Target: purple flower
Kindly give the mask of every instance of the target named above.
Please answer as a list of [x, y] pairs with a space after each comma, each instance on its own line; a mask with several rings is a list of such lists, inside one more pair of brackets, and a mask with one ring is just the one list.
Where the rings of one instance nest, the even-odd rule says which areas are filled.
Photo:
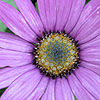
[[35, 8], [32, 4], [30, 0], [15, 0], [15, 2], [20, 11], [20, 12], [6, 3], [0, 0], [0, 20], [12, 31], [17, 35], [0, 32], [0, 89], [8, 87], [1, 97], [0, 100], [39, 100], [41, 97], [41, 100], [74, 100], [74, 95], [79, 100], [100, 100], [100, 0], [91, 0], [85, 7], [85, 0], [37, 0], [39, 10], [39, 14]]

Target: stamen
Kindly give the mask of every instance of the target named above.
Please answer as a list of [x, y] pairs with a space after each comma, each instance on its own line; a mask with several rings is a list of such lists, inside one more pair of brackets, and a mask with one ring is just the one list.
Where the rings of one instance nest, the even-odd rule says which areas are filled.
[[45, 73], [46, 76], [49, 76], [53, 78], [53, 79], [59, 76], [61, 79], [64, 75], [65, 78], [67, 74], [71, 74], [72, 70], [76, 68], [78, 64], [79, 60], [79, 49], [76, 44], [78, 43], [76, 42], [72, 42], [75, 40], [71, 38], [72, 37], [66, 35], [65, 33], [58, 32], [56, 33], [52, 33], [41, 40], [38, 44], [37, 48], [35, 48], [36, 52], [35, 59], [37, 63], [38, 66], [42, 66], [37, 68], [41, 69], [40, 70], [40, 72]]

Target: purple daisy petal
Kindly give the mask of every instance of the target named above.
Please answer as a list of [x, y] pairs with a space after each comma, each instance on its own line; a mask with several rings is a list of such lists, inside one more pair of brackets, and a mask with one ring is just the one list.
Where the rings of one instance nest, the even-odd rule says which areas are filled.
[[[74, 74], [72, 74], [68, 77], [68, 81], [72, 90], [74, 94], [78, 100], [95, 100], [95, 98], [85, 89], [77, 78]], [[71, 100], [73, 99], [69, 99], [67, 100]]]
[[48, 84], [47, 88], [44, 94], [41, 99], [42, 100], [55, 100], [55, 80], [50, 79], [49, 83]]
[[100, 76], [99, 76], [95, 73], [87, 69], [80, 67], [79, 69], [75, 71], [75, 73], [77, 77], [81, 83], [84, 87], [85, 88], [86, 88], [89, 93], [94, 97], [97, 99], [95, 100], [100, 100]]
[[8, 66], [13, 67], [20, 66], [32, 63], [33, 55], [29, 53], [18, 52], [16, 51], [12, 51], [0, 48], [0, 67], [3, 67]]
[[21, 99], [26, 100], [26, 98], [29, 94], [30, 96], [30, 94], [37, 86], [41, 81], [42, 77], [43, 77], [37, 69], [33, 69], [35, 70], [31, 70], [22, 75], [13, 82], [6, 90], [1, 97], [2, 100], [23, 100]]
[[75, 100], [74, 96], [69, 86], [68, 81], [64, 78], [60, 79], [57, 79], [56, 82], [55, 93], [55, 97], [56, 99], [54, 100]]
[[0, 48], [2, 48], [15, 51], [26, 52], [32, 52], [34, 47], [34, 46], [21, 38], [15, 35], [8, 33], [0, 32]]
[[99, 76], [100, 74], [100, 65], [95, 64], [85, 61], [81, 61], [80, 66], [81, 66], [90, 70], [98, 74]]
[[100, 27], [99, 29], [100, 25], [100, 13], [99, 15], [100, 11], [100, 7], [99, 4], [100, 4], [99, 0], [91, 0], [85, 7], [78, 22], [78, 23], [74, 29], [71, 33], [72, 36], [75, 37], [75, 40], [79, 40], [80, 45], [81, 44], [89, 41], [93, 39], [99, 35], [100, 33]]
[[[54, 0], [37, 0], [38, 4], [38, 5], [40, 16], [42, 20], [43, 24], [45, 28], [49, 33], [50, 29], [52, 32], [56, 30], [57, 32], [57, 30], [62, 31], [64, 28], [65, 27], [65, 29], [68, 33], [69, 32], [72, 30], [76, 23], [81, 13], [85, 3], [85, 0], [73, 0], [75, 1], [69, 0], [62, 0], [64, 1], [56, 0], [58, 1]], [[67, 22], [67, 26], [66, 23], [66, 21]], [[71, 10], [71, 14], [70, 12]], [[73, 16], [75, 17], [72, 17]], [[65, 26], [66, 25], [66, 28]]]
[[27, 66], [22, 66], [14, 68], [9, 67], [1, 69], [0, 70], [0, 89], [7, 87], [16, 79], [24, 73], [25, 73], [30, 70], [34, 70], [35, 66], [34, 68], [34, 65], [25, 65]]
[[49, 78], [45, 77], [43, 77], [41, 81], [37, 86], [32, 92], [26, 99], [27, 100], [39, 100], [41, 98], [45, 91], [47, 87], [49, 80]]
[[[58, 31], [56, 30], [63, 31], [69, 16], [72, 4], [73, 1], [71, 0], [57, 0], [55, 5], [56, 7], [56, 15], [57, 13], [56, 17], [57, 15], [56, 24], [55, 30]], [[51, 17], [52, 17], [52, 16], [51, 15]]]
[[18, 35], [28, 41], [33, 42], [38, 42], [36, 40], [37, 36], [36, 35], [31, 29], [28, 25], [24, 18], [19, 11], [14, 8], [8, 4], [2, 1], [0, 1], [0, 20], [10, 29], [17, 35]]
[[56, 0], [37, 0], [39, 12], [41, 19], [46, 30], [47, 31], [49, 32], [50, 30], [53, 31], [54, 31], [55, 26], [56, 22], [56, 8], [55, 3], [56, 5]]
[[80, 59], [81, 59], [88, 62], [95, 64], [100, 65], [100, 47], [91, 48], [93, 47], [85, 49], [80, 52]]
[[[72, 4], [69, 16], [67, 23], [64, 30], [68, 33], [72, 31], [72, 30], [75, 26], [81, 14], [84, 7], [85, 3], [86, 0], [71, 0], [73, 1]], [[70, 0], [70, 2], [71, 2], [71, 1]], [[60, 24], [60, 23], [59, 22], [59, 24]]]
[[17, 6], [27, 21], [30, 26], [37, 35], [42, 36], [43, 34], [42, 33], [44, 30], [43, 25], [37, 12], [35, 7], [33, 5], [31, 1], [32, 0], [14, 0]]
[[94, 48], [99, 46], [100, 48], [100, 35], [90, 41], [80, 45], [80, 47], [82, 50], [86, 48], [90, 48], [90, 47]]

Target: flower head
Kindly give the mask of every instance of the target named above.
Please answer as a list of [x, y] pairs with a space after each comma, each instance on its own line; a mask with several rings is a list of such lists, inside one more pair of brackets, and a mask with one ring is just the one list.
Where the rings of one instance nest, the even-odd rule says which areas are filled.
[[16, 5], [19, 9], [19, 11], [14, 8], [6, 3], [0, 0], [0, 20], [12, 31], [17, 35], [0, 32], [0, 89], [3, 88], [8, 87], [1, 97], [0, 100], [39, 100], [41, 97], [41, 100], [75, 100], [74, 96], [76, 96], [78, 100], [100, 100], [100, 88], [99, 90], [100, 84], [100, 50], [99, 52], [100, 46], [100, 12], [100, 0], [91, 0], [85, 7], [85, 0], [37, 0], [39, 11], [38, 13], [30, 0], [15, 0]]

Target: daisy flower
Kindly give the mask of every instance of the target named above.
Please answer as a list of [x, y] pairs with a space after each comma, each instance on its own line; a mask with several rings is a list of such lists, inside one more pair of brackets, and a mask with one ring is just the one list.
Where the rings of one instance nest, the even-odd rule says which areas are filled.
[[0, 99], [1, 100], [60, 100], [75, 100], [75, 95], [78, 100], [100, 100], [100, 0], [91, 0], [85, 7], [85, 0], [37, 0], [38, 6], [39, 11], [37, 12], [36, 8], [32, 4], [31, 0], [14, 0], [19, 10], [19, 11], [14, 8], [8, 4], [0, 0], [0, 19], [11, 31], [15, 33], [15, 35], [13, 34], [0, 32], [0, 89], [7, 87], [6, 91], [3, 94]]

